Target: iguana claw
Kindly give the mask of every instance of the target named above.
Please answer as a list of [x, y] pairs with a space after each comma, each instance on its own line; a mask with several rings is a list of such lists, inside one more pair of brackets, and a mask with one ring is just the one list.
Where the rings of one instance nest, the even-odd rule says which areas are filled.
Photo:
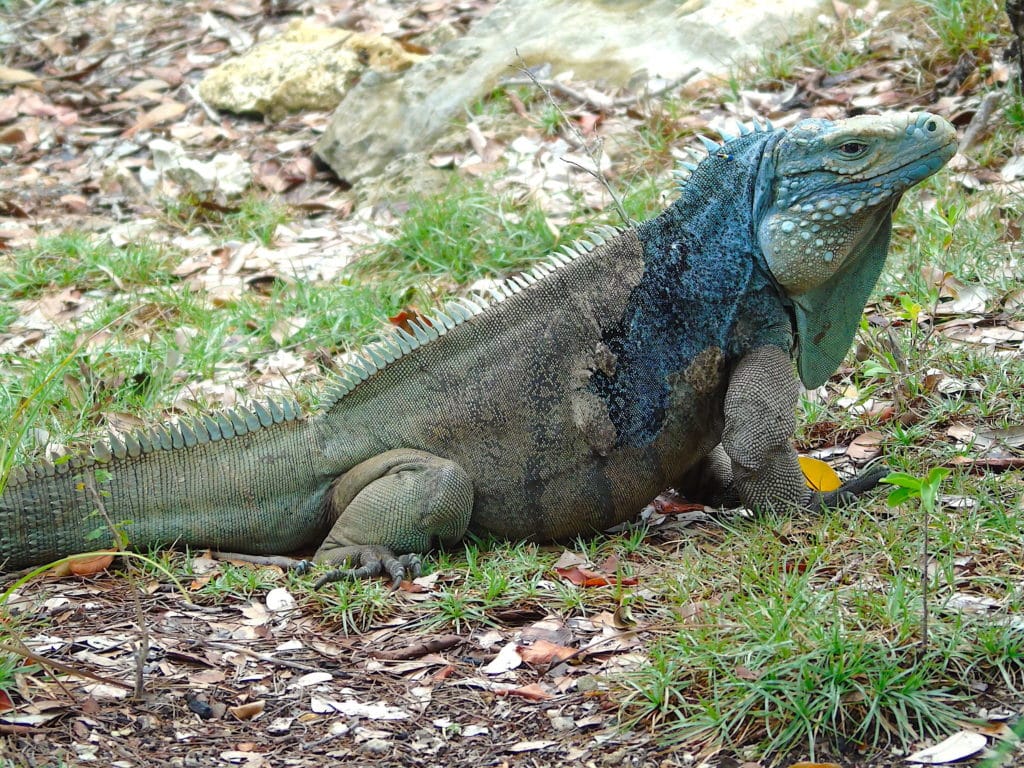
[[419, 555], [410, 552], [397, 557], [385, 547], [368, 546], [352, 547], [351, 551], [344, 553], [346, 562], [359, 564], [355, 567], [339, 568], [333, 569], [322, 575], [314, 584], [314, 590], [327, 584], [343, 580], [371, 578], [387, 575], [391, 578], [390, 589], [396, 590], [404, 578], [415, 579], [421, 574], [421, 561]]

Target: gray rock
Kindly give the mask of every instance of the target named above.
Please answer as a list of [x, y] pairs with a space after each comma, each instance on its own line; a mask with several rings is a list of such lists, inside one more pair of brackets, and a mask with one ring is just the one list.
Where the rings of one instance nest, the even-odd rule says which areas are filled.
[[724, 72], [734, 60], [753, 54], [770, 41], [784, 39], [798, 17], [806, 18], [824, 6], [824, 0], [780, 0], [771, 4], [753, 0], [694, 0], [681, 4], [672, 0], [503, 0], [463, 38], [446, 43], [439, 51], [400, 74], [368, 73], [344, 98], [314, 151], [339, 177], [353, 183], [380, 173], [389, 162], [409, 152], [425, 150], [460, 116], [465, 106], [494, 88], [503, 78], [518, 77], [519, 54], [529, 67], [549, 63], [555, 74], [571, 69], [577, 78], [621, 86], [641, 70], [648, 76], [672, 80], [696, 67], [708, 73]]

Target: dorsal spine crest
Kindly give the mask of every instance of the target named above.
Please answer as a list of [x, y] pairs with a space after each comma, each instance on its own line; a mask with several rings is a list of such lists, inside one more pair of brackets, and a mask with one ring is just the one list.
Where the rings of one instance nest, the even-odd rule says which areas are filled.
[[352, 355], [325, 389], [319, 408], [321, 412], [331, 408], [373, 374], [475, 317], [569, 266], [576, 260], [621, 234], [622, 229], [608, 225], [601, 225], [588, 232], [586, 236], [572, 243], [563, 244], [558, 251], [526, 271], [511, 276], [488, 287], [488, 297], [478, 293], [448, 300], [442, 307], [418, 318], [411, 318], [389, 330], [383, 339], [373, 342]]
[[302, 410], [295, 401], [269, 399], [263, 403], [254, 401], [246, 405], [211, 414], [200, 414], [194, 417], [138, 429], [122, 434], [111, 432], [106, 439], [99, 440], [83, 452], [65, 454], [54, 461], [43, 459], [31, 464], [11, 468], [7, 483], [10, 488], [21, 486], [35, 479], [85, 471], [117, 462], [129, 461], [161, 450], [186, 449], [238, 435], [242, 435], [301, 418]]

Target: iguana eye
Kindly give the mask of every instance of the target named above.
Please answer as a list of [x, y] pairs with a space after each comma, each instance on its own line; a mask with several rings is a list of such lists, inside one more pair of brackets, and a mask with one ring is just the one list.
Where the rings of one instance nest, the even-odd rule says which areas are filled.
[[838, 150], [840, 154], [849, 159], [853, 159], [862, 155], [869, 149], [866, 143], [854, 141], [848, 141], [838, 146]]

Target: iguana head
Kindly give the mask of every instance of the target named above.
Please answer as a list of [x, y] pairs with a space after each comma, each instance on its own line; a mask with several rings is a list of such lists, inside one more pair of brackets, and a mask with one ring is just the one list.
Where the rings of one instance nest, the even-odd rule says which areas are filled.
[[892, 213], [905, 190], [937, 172], [956, 153], [956, 130], [943, 118], [927, 113], [900, 113], [856, 117], [836, 122], [814, 119], [799, 122], [767, 151], [758, 174], [755, 226], [767, 267], [793, 303], [797, 327], [798, 371], [805, 386], [818, 387], [837, 369], [850, 346], [865, 304], [884, 264], [890, 237]]

